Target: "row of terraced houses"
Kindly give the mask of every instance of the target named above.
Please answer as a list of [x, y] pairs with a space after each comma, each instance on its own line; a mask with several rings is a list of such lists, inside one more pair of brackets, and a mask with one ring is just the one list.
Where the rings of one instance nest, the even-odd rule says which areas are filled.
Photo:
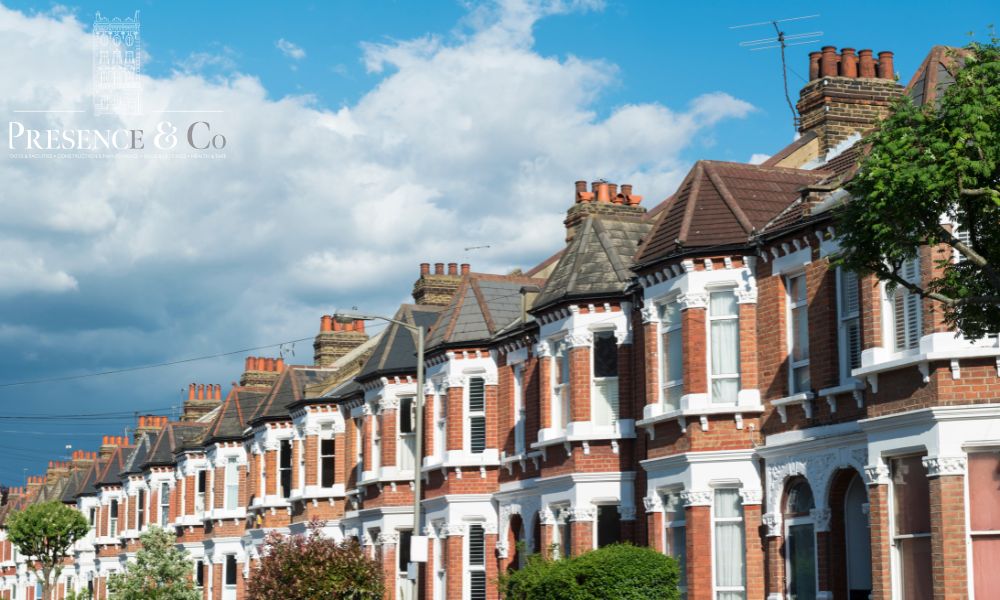
[[[135, 556], [141, 531], [156, 525], [171, 530], [189, 554], [205, 600], [242, 600], [269, 531], [303, 534], [315, 518], [335, 540], [354, 538], [383, 565], [387, 599], [497, 599], [497, 574], [519, 567], [531, 551], [569, 557], [620, 540], [648, 546], [677, 558], [688, 600], [996, 598], [1000, 580], [1000, 347], [996, 338], [967, 340], [948, 329], [935, 302], [835, 267], [839, 246], [834, 217], [864, 150], [858, 135], [873, 127], [902, 93], [923, 104], [935, 102], [962, 62], [961, 54], [934, 47], [906, 88], [896, 81], [892, 53], [829, 47], [810, 55], [810, 79], [799, 95], [800, 137], [760, 165], [700, 160], [670, 197], [646, 207], [631, 186], [598, 181], [567, 186], [565, 240], [553, 240], [552, 258], [506, 275], [474, 272], [466, 265], [421, 264], [411, 303], [399, 307], [394, 319], [427, 330], [426, 385], [417, 390], [415, 337], [396, 323], [369, 337], [362, 322], [322, 316], [312, 365], [286, 365], [281, 359], [250, 357], [237, 385], [193, 384], [180, 420], [143, 415], [129, 438], [108, 436], [95, 452], [80, 451], [7, 494], [0, 518], [32, 502], [57, 499], [84, 512], [93, 529], [67, 559], [57, 593], [87, 589], [104, 599], [107, 579]], [[3, 599], [35, 599], [35, 578], [0, 532], [0, 583]], [[419, 590], [409, 575], [414, 477], [422, 479], [423, 535], [429, 536], [428, 561], [419, 565]], [[926, 279], [950, 254], [929, 246], [906, 269], [907, 278]], [[416, 456], [416, 398], [424, 401], [422, 456]]]

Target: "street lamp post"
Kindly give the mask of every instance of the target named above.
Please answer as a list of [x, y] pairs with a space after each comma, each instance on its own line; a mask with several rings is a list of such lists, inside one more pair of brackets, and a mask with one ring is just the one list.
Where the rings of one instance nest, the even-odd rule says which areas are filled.
[[[415, 543], [421, 543], [422, 547], [419, 553], [411, 551], [411, 563], [415, 554], [426, 554], [426, 540], [421, 534], [421, 504], [422, 482], [421, 472], [423, 457], [424, 420], [423, 416], [424, 400], [424, 331], [421, 326], [378, 315], [363, 315], [348, 313], [335, 313], [334, 317], [343, 320], [381, 320], [399, 325], [412, 333], [416, 336], [417, 353], [417, 371], [416, 394], [414, 399], [415, 413], [415, 458], [413, 492], [413, 531], [411, 535], [411, 550]], [[414, 590], [419, 594], [419, 570], [414, 569]], [[427, 562], [425, 558], [419, 562]]]

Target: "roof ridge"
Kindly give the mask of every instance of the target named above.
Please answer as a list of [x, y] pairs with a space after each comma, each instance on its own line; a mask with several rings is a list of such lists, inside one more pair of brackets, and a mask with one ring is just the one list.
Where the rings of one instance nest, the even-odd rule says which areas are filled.
[[678, 245], [683, 245], [687, 240], [691, 222], [694, 216], [695, 208], [696, 203], [691, 201], [697, 198], [700, 191], [702, 176], [704, 172], [704, 165], [705, 161], [698, 161], [695, 166], [693, 176], [690, 185], [690, 189], [687, 195], [687, 201], [682, 219], [681, 226], [677, 239]]
[[623, 278], [622, 273], [628, 271], [627, 267], [621, 261], [614, 249], [610, 239], [608, 239], [608, 233], [603, 223], [603, 219], [595, 219], [593, 226], [597, 239], [600, 244], [602, 249], [615, 271], [616, 277], [622, 282], [626, 281], [627, 277]]
[[488, 302], [483, 294], [481, 289], [478, 284], [478, 280], [473, 279], [470, 283], [480, 311], [487, 328], [488, 333], [492, 336], [495, 332], [496, 328], [490, 312]]

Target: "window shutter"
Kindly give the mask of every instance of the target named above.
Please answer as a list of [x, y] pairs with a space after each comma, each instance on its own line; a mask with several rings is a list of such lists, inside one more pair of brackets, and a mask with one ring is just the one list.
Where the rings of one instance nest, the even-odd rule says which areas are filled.
[[469, 582], [470, 586], [469, 595], [470, 600], [486, 600], [485, 544], [484, 529], [480, 524], [471, 524], [468, 529], [469, 567]]
[[847, 324], [845, 328], [847, 338], [846, 342], [847, 346], [848, 360], [848, 365], [850, 369], [854, 369], [860, 367], [861, 346], [861, 331], [860, 324], [857, 319]]
[[[906, 324], [907, 348], [915, 348], [918, 344], [922, 329], [921, 308], [921, 297], [917, 294], [907, 291], [906, 298]], [[904, 276], [910, 283], [920, 284], [920, 274], [919, 270], [920, 264], [918, 259], [912, 259], [905, 264], [904, 269]]]
[[842, 303], [842, 312], [845, 317], [859, 313], [859, 283], [857, 273], [843, 269], [841, 271], [842, 295], [841, 301]]
[[474, 377], [469, 379], [469, 428], [470, 452], [475, 453], [482, 453], [486, 447], [486, 427], [485, 406], [485, 383], [482, 377]]

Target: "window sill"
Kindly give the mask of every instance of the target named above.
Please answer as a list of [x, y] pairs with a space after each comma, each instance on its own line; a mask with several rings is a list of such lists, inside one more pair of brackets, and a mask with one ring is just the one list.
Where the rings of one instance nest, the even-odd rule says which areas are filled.
[[832, 412], [835, 413], [837, 409], [837, 396], [847, 394], [851, 394], [859, 409], [863, 407], [864, 399], [864, 383], [859, 380], [853, 378], [840, 385], [818, 390], [817, 395], [825, 398]]
[[104, 536], [100, 536], [95, 539], [95, 545], [118, 545], [122, 542], [118, 537]]
[[312, 486], [307, 486], [304, 492], [300, 497], [304, 500], [319, 499], [331, 497], [341, 497], [345, 496], [345, 491], [344, 484], [336, 484], [332, 487]]
[[760, 401], [759, 391], [755, 389], [743, 389], [738, 392], [736, 404], [714, 404], [709, 401], [708, 394], [700, 393], [683, 395], [680, 399], [680, 408], [666, 410], [662, 404], [647, 404], [643, 410], [643, 419], [636, 422], [636, 426], [645, 429], [650, 439], [654, 438], [656, 424], [677, 420], [682, 432], [686, 434], [688, 421], [692, 416], [698, 420], [702, 431], [709, 431], [708, 415], [734, 415], [738, 430], [743, 428], [742, 414], [761, 414], [764, 409]]
[[201, 515], [184, 515], [174, 520], [171, 524], [172, 527], [201, 526], [202, 522]]
[[997, 339], [989, 338], [972, 342], [959, 337], [952, 333], [934, 333], [921, 337], [919, 348], [901, 353], [893, 353], [881, 347], [867, 349], [862, 352], [862, 366], [852, 371], [854, 377], [866, 380], [876, 394], [878, 390], [878, 374], [917, 366], [922, 375], [924, 383], [929, 382], [930, 376], [929, 363], [935, 361], [949, 361], [953, 379], [960, 379], [960, 368], [959, 363], [960, 359], [994, 358], [1000, 360], [1000, 347]]
[[635, 428], [636, 422], [632, 419], [622, 419], [610, 425], [596, 425], [589, 421], [581, 422], [570, 422], [565, 429], [547, 428], [538, 431], [538, 442], [530, 444], [531, 449], [544, 449], [548, 447], [562, 444], [567, 446], [573, 442], [586, 442], [604, 440], [635, 439]]
[[806, 419], [812, 419], [814, 414], [812, 401], [815, 396], [812, 392], [802, 392], [785, 397], [771, 400], [771, 405], [775, 407], [783, 423], [787, 423], [787, 410], [788, 406], [801, 405], [805, 413]]
[[243, 506], [238, 508], [229, 510], [225, 509], [215, 509], [205, 514], [203, 518], [204, 521], [217, 520], [227, 520], [232, 519], [241, 520], [246, 518], [246, 510]]
[[500, 465], [499, 450], [491, 448], [487, 448], [482, 453], [474, 454], [461, 450], [448, 450], [444, 458], [436, 457], [424, 457], [421, 472], [425, 474], [438, 469], [459, 468], [482, 468]]

